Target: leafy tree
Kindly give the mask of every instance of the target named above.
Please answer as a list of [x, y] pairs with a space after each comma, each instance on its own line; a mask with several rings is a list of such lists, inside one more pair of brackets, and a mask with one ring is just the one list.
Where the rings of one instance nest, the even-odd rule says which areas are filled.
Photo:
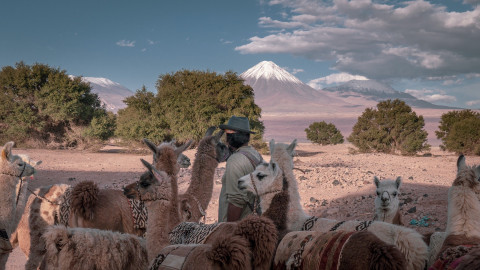
[[82, 82], [80, 78], [69, 78], [65, 71], [42, 64], [35, 64], [30, 66], [20, 62], [13, 66], [4, 66], [0, 72], [0, 121], [1, 125], [0, 136], [1, 141], [14, 140], [20, 144], [30, 140], [46, 143], [52, 142], [62, 143], [66, 135], [74, 127], [86, 127], [95, 115], [105, 114], [105, 110], [101, 105], [97, 95], [92, 93], [89, 84]]
[[210, 72], [181, 70], [176, 73], [161, 75], [157, 83], [158, 97], [160, 101], [161, 110], [172, 132], [177, 140], [183, 141], [189, 139], [193, 139], [198, 140], [202, 138], [208, 126], [217, 125], [227, 122], [232, 115], [249, 117], [251, 129], [257, 132], [252, 138], [252, 144], [256, 147], [261, 147], [264, 126], [260, 119], [261, 110], [254, 102], [254, 96], [253, 89], [249, 86], [243, 84], [243, 80], [233, 72], [228, 72], [223, 75]]
[[309, 127], [305, 130], [307, 137], [307, 139], [314, 143], [324, 145], [335, 144], [333, 145], [344, 143], [344, 138], [340, 131], [336, 128], [334, 124], [330, 123], [327, 124], [324, 120], [320, 122], [315, 122], [309, 125]]
[[108, 139], [113, 136], [115, 131], [116, 125], [116, 116], [112, 112], [108, 112], [105, 114], [99, 114], [98, 116], [94, 116], [90, 123], [89, 127], [84, 130], [85, 136], [94, 138], [99, 139], [103, 141]]
[[118, 111], [116, 135], [119, 137], [129, 140], [134, 140], [139, 141], [144, 138], [147, 138], [154, 142], [158, 143], [164, 140], [169, 140], [171, 137], [169, 127], [161, 113], [155, 113], [159, 111], [159, 99], [151, 92], [148, 91], [144, 85], [142, 88], [136, 91], [135, 95], [126, 98], [124, 101], [127, 107]]
[[360, 152], [375, 152], [394, 153], [398, 151], [404, 155], [412, 155], [419, 151], [429, 150], [430, 146], [426, 143], [428, 134], [423, 128], [425, 124], [422, 116], [417, 116], [407, 104], [403, 101], [396, 99], [383, 101], [377, 104], [377, 109], [371, 108], [367, 108], [359, 118], [347, 140], [357, 147]]
[[440, 121], [439, 130], [435, 132], [438, 139], [442, 139], [442, 145], [440, 145], [441, 149], [459, 153], [480, 155], [480, 113], [466, 109], [468, 110], [455, 111], [451, 111], [442, 115]]

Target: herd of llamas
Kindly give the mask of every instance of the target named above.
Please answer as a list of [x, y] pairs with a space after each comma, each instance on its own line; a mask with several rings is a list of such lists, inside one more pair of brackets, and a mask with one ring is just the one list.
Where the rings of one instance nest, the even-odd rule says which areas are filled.
[[18, 245], [27, 258], [25, 269], [246, 269], [431, 269], [480, 269], [480, 167], [467, 165], [463, 154], [457, 159], [457, 173], [448, 192], [447, 226], [445, 231], [425, 234], [404, 226], [400, 212], [401, 177], [394, 180], [374, 178], [376, 193], [373, 218], [365, 220], [336, 220], [308, 215], [302, 206], [297, 180], [293, 172], [296, 140], [289, 144], [270, 142], [270, 160], [260, 163], [253, 172], [238, 179], [239, 188], [257, 195], [260, 211], [236, 222], [219, 222], [205, 225], [205, 215], [213, 193], [215, 170], [228, 151], [228, 147], [220, 141], [224, 131], [215, 132], [216, 128], [211, 126], [197, 146], [190, 183], [186, 191], [180, 194], [178, 190], [178, 174], [181, 168], [190, 167], [190, 160], [182, 153], [191, 146], [191, 141], [177, 147], [172, 141], [156, 145], [145, 139], [144, 142], [153, 153], [152, 162], [140, 160], [145, 169], [136, 182], [129, 184], [121, 190], [100, 188], [92, 181], [84, 181], [75, 185], [55, 184], [31, 190], [28, 186], [28, 179], [42, 162], [31, 160], [27, 155], [16, 155], [12, 152], [13, 142], [7, 143], [2, 147], [0, 165], [0, 269], [5, 269], [9, 254]]

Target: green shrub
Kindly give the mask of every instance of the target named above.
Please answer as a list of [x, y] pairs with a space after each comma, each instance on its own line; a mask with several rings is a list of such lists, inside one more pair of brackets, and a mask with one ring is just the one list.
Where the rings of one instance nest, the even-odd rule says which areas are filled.
[[424, 129], [424, 120], [422, 116], [417, 116], [407, 104], [403, 101], [396, 99], [383, 101], [377, 104], [377, 109], [371, 108], [367, 108], [359, 118], [347, 140], [357, 147], [359, 152], [373, 152], [394, 153], [399, 152], [403, 155], [413, 155], [420, 151], [430, 150], [430, 146], [426, 143], [428, 134]]
[[324, 120], [320, 122], [315, 122], [309, 125], [309, 127], [305, 130], [307, 137], [307, 139], [314, 143], [325, 145], [334, 144], [332, 145], [340, 144], [344, 142], [344, 138], [340, 131], [336, 128], [334, 124], [330, 123], [326, 123]]
[[441, 149], [458, 153], [480, 155], [480, 113], [469, 110], [463, 110], [459, 111], [452, 111], [442, 114], [439, 129], [436, 133], [437, 138], [442, 140]]

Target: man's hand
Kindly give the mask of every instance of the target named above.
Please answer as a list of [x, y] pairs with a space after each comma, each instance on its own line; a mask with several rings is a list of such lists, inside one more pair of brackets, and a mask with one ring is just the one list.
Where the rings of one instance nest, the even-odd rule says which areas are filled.
[[243, 208], [238, 207], [230, 203], [228, 204], [227, 215], [227, 222], [231, 222], [238, 221], [240, 218], [243, 211]]

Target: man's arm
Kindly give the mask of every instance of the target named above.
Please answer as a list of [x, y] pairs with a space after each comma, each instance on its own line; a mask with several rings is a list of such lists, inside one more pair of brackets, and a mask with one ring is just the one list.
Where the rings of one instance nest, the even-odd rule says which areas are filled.
[[243, 208], [238, 207], [230, 203], [228, 204], [227, 215], [227, 222], [231, 222], [238, 221], [240, 218], [243, 211]]

